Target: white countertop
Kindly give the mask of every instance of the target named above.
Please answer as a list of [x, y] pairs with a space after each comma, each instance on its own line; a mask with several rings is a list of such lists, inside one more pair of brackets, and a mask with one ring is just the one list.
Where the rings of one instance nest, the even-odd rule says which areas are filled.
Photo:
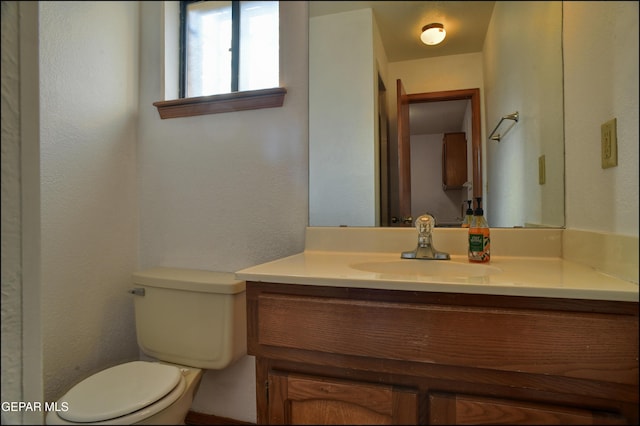
[[639, 297], [638, 284], [604, 274], [591, 267], [557, 257], [538, 257], [492, 256], [489, 266], [500, 270], [485, 276], [454, 275], [430, 276], [417, 273], [387, 274], [356, 269], [349, 265], [368, 262], [407, 262], [407, 270], [414, 269], [408, 264], [418, 262], [449, 262], [470, 265], [466, 256], [452, 255], [449, 261], [401, 259], [398, 253], [331, 251], [306, 250], [301, 253], [237, 271], [235, 276], [241, 280], [307, 285], [435, 292], [443, 292], [521, 296], [569, 298], [637, 302]]

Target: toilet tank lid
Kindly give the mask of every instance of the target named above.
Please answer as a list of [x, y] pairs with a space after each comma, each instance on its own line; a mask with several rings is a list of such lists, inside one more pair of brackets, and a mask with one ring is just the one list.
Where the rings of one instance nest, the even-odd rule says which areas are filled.
[[231, 272], [218, 272], [203, 270], [163, 267], [158, 267], [136, 272], [133, 275], [133, 283], [146, 286], [208, 293], [231, 294], [236, 294], [245, 291], [246, 285], [245, 281], [236, 279], [235, 274]]

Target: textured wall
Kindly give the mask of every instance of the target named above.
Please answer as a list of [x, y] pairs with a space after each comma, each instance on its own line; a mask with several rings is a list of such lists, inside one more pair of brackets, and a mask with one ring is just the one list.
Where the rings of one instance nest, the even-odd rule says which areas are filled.
[[41, 284], [41, 306], [44, 400], [57, 399], [74, 383], [99, 369], [138, 357], [131, 297], [127, 292], [137, 260], [138, 209], [137, 204], [136, 144], [138, 95], [138, 58], [139, 6], [137, 2], [116, 2], [39, 2], [40, 98]]
[[288, 90], [282, 107], [173, 119], [161, 120], [152, 102], [163, 100], [163, 46], [162, 19], [159, 2], [142, 2], [142, 20], [140, 100], [138, 158], [141, 228], [140, 267], [168, 265], [226, 271], [231, 271], [302, 250], [308, 215], [307, 115], [307, 69], [306, 4], [298, 2], [284, 2], [281, 6], [281, 85]]
[[[1, 109], [2, 131], [2, 157], [1, 172], [2, 176], [1, 229], [2, 238], [1, 261], [2, 286], [1, 309], [1, 347], [2, 379], [1, 392], [3, 401], [22, 401], [21, 376], [22, 363], [21, 280], [20, 256], [21, 248], [20, 163], [19, 66], [18, 21], [18, 3], [14, 1], [3, 1], [1, 5], [2, 33], [1, 43], [2, 59], [2, 102]], [[20, 421], [19, 413], [2, 411], [2, 424], [15, 424]]]
[[[638, 236], [639, 204], [638, 183], [639, 95], [638, 40], [638, 2], [570, 2], [564, 2], [565, 114], [566, 188], [567, 228], [607, 232]], [[617, 118], [618, 152], [618, 167], [601, 169], [600, 125], [613, 117]], [[605, 27], [607, 31], [592, 31], [597, 27]]]

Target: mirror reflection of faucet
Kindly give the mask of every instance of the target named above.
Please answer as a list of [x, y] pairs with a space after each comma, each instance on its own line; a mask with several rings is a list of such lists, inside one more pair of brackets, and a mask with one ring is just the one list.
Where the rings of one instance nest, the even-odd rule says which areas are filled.
[[432, 231], [436, 224], [436, 222], [433, 216], [428, 213], [417, 218], [415, 222], [415, 226], [418, 231], [418, 243], [416, 249], [412, 251], [401, 252], [401, 258], [406, 259], [439, 260], [449, 260], [451, 256], [447, 253], [437, 251], [433, 245], [432, 238]]

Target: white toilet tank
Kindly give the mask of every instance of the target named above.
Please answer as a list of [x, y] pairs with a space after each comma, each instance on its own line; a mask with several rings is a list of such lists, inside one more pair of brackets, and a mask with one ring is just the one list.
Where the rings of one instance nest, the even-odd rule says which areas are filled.
[[186, 269], [160, 267], [133, 273], [133, 288], [137, 338], [138, 342], [143, 352], [148, 355], [167, 362], [205, 369], [221, 369], [231, 364], [246, 353], [246, 315], [245, 282], [236, 279], [233, 273]]

